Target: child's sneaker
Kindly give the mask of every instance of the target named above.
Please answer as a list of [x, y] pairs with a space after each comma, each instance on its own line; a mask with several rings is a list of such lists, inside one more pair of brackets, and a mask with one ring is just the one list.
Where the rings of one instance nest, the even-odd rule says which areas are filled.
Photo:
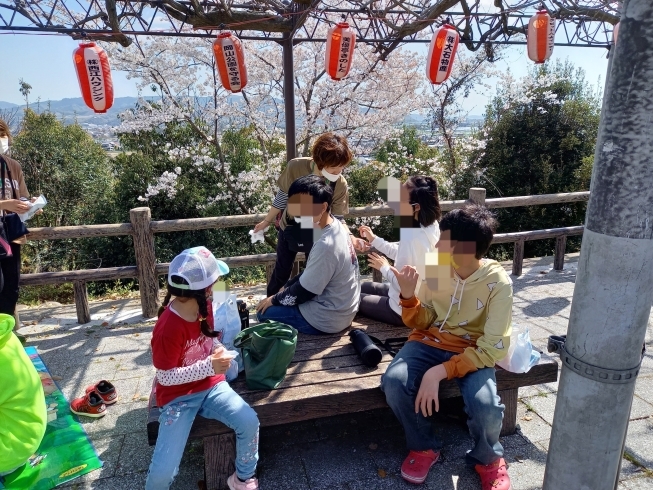
[[512, 490], [510, 479], [507, 470], [507, 465], [504, 459], [502, 458], [489, 465], [476, 465], [475, 468], [481, 479], [482, 490]]
[[436, 452], [432, 450], [426, 451], [410, 451], [409, 454], [404, 461], [401, 467], [401, 474], [404, 479], [410, 483], [417, 484], [423, 483], [426, 479], [430, 469], [437, 461], [440, 455], [440, 451]]
[[99, 394], [94, 391], [91, 391], [84, 396], [73, 400], [70, 404], [70, 408], [73, 413], [89, 417], [98, 418], [103, 417], [106, 413], [106, 406]]
[[117, 403], [117, 393], [114, 386], [109, 382], [105, 380], [102, 380], [95, 385], [87, 387], [85, 391], [88, 393], [95, 391], [101, 397], [103, 402], [107, 405], [111, 405]]
[[254, 477], [250, 478], [244, 482], [240, 481], [235, 473], [228, 478], [227, 483], [230, 490], [259, 490], [258, 480]]

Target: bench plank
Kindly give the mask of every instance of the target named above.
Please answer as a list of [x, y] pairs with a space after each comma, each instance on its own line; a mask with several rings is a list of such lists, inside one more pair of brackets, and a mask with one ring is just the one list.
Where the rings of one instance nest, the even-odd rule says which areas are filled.
[[[319, 384], [299, 385], [271, 391], [252, 391], [242, 392], [236, 388], [241, 380], [231, 384], [257, 412], [262, 427], [270, 426], [368, 410], [387, 406], [384, 395], [379, 388], [380, 376], [387, 366], [385, 362], [381, 367], [367, 373], [357, 375], [350, 373], [334, 381], [327, 381]], [[557, 381], [558, 365], [555, 361], [544, 359], [526, 374], [517, 374], [498, 369], [496, 374], [498, 391], [516, 390], [520, 387]], [[227, 427], [216, 421], [197, 416], [189, 437], [204, 437], [230, 431]], [[155, 443], [158, 430], [158, 408], [151, 406], [148, 427], [148, 437], [151, 444]], [[441, 398], [449, 398], [461, 395], [455, 380], [441, 382], [439, 394]], [[312, 376], [315, 372], [308, 375], [295, 375], [295, 377]], [[510, 414], [507, 409], [505, 416], [507, 421]]]

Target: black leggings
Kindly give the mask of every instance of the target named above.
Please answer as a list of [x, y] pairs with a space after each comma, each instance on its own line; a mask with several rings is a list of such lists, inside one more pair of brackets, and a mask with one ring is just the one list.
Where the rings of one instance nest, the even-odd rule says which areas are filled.
[[[279, 228], [276, 252], [277, 254], [275, 266], [267, 288], [267, 297], [272, 296], [279, 292], [280, 289], [285, 286], [290, 277], [297, 252], [290, 250], [288, 243], [284, 236], [284, 231]], [[308, 262], [309, 253], [305, 251], [305, 261]]]
[[17, 244], [11, 243], [12, 257], [6, 258], [0, 261], [0, 313], [7, 314], [13, 316], [14, 314], [19, 295], [19, 283], [21, 263], [21, 246]]
[[402, 317], [391, 308], [388, 294], [390, 285], [388, 283], [366, 282], [361, 284], [360, 304], [358, 313], [366, 317], [392, 325], [403, 326]]

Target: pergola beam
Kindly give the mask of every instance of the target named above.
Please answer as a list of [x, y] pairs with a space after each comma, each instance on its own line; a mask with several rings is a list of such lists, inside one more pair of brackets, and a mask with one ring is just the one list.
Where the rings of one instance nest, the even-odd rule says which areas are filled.
[[[47, 0], [0, 0], [0, 31], [23, 32], [53, 32], [71, 35], [75, 38], [87, 37], [128, 46], [135, 35], [194, 37], [213, 37], [221, 29], [233, 30], [244, 40], [273, 40], [281, 42], [289, 36], [296, 42], [324, 42], [323, 34], [316, 35], [315, 30], [307, 27], [310, 19], [315, 23], [332, 24], [344, 17], [357, 32], [358, 41], [373, 44], [382, 60], [401, 44], [428, 42], [429, 33], [447, 18], [460, 30], [462, 43], [469, 49], [475, 51], [489, 44], [524, 44], [524, 35], [533, 4], [530, 0], [496, 0], [497, 11], [482, 12], [479, 0], [431, 0], [383, 2], [379, 0], [346, 0], [334, 5], [327, 0], [303, 0], [291, 2], [284, 0], [254, 0], [248, 3], [235, 3], [229, 0]], [[612, 26], [619, 20], [613, 2], [597, 0], [545, 0], [546, 7], [558, 20], [558, 46], [610, 46]]]

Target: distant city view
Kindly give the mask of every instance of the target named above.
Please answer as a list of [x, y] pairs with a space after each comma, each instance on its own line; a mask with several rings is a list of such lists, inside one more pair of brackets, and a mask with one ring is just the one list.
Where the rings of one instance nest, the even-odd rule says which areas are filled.
[[[55, 101], [37, 101], [30, 103], [30, 109], [39, 112], [48, 110], [54, 113], [66, 124], [78, 123], [86, 131], [107, 151], [120, 151], [119, 141], [114, 128], [120, 124], [119, 114], [134, 107], [139, 99], [135, 97], [119, 97], [114, 100], [113, 106], [107, 114], [95, 114], [85, 105], [82, 98], [67, 98]], [[431, 127], [430, 119], [418, 114], [410, 114], [397, 126], [406, 126], [415, 128], [420, 139], [430, 147], [439, 147], [444, 145], [438, 129]], [[459, 124], [454, 133], [454, 137], [463, 137], [469, 135], [483, 123], [483, 115], [468, 115], [464, 121]], [[15, 114], [14, 120], [17, 122], [26, 106], [0, 101], [0, 112]], [[357, 156], [361, 164], [372, 157], [367, 154]], [[361, 141], [361, 146], [368, 148], [373, 145], [368, 145], [366, 141]], [[234, 96], [234, 102], [239, 103], [238, 98]], [[147, 100], [155, 100], [148, 96]]]

